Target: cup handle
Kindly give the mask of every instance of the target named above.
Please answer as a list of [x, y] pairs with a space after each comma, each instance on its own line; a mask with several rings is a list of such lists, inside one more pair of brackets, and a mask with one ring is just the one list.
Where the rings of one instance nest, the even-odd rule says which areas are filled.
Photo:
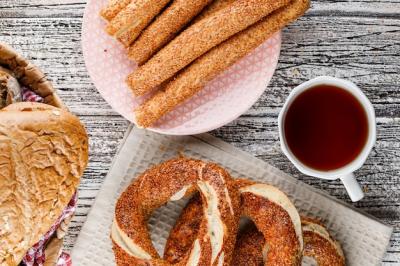
[[350, 173], [340, 178], [346, 189], [350, 197], [353, 202], [356, 202], [360, 200], [364, 197], [364, 193], [361, 187], [357, 181], [354, 174], [352, 173]]

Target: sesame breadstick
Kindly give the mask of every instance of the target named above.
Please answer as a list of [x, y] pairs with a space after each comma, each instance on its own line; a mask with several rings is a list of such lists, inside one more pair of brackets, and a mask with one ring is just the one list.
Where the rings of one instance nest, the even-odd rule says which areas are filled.
[[191, 26], [183, 32], [161, 50], [145, 64], [136, 70], [128, 76], [127, 81], [134, 94], [138, 96], [143, 95], [163, 82], [173, 76], [179, 71], [196, 59], [211, 49], [235, 34], [245, 29], [249, 26], [255, 23], [275, 10], [288, 4], [291, 0], [238, 0], [236, 2]]
[[174, 80], [167, 84], [164, 91], [160, 91], [138, 108], [135, 112], [138, 125], [142, 127], [150, 127], [165, 114], [169, 112], [202, 89], [206, 83], [210, 81], [229, 67], [248, 54], [270, 37], [275, 32], [281, 29], [286, 25], [305, 13], [310, 4], [309, 0], [294, 0], [291, 4], [276, 11], [261, 21], [216, 47], [198, 59], [180, 73]]
[[111, 35], [116, 37], [121, 43], [127, 47], [131, 44], [148, 25], [161, 11], [171, 0], [132, 0], [129, 4], [110, 21], [106, 28], [107, 33]]
[[132, 1], [130, 0], [109, 0], [109, 2], [105, 8], [104, 8], [100, 11], [100, 15], [106, 20], [109, 21], [111, 20], [123, 9]]
[[174, 38], [181, 29], [206, 6], [213, 0], [176, 0], [151, 24], [129, 48], [128, 53], [129, 58], [141, 65], [146, 62], [149, 58], [167, 43]]
[[205, 18], [226, 7], [238, 0], [215, 0], [215, 1], [205, 8], [195, 20], [194, 23], [198, 22], [199, 21], [204, 18]]

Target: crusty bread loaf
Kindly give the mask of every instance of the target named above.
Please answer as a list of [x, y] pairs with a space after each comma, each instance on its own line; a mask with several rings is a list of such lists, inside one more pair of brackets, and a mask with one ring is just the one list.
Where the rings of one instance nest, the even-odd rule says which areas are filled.
[[55, 222], [76, 191], [81, 177], [88, 161], [88, 139], [85, 129], [77, 117], [64, 110], [44, 104], [24, 102], [10, 105], [0, 111], [0, 261], [0, 265], [18, 265], [29, 248], [33, 246], [50, 228]]

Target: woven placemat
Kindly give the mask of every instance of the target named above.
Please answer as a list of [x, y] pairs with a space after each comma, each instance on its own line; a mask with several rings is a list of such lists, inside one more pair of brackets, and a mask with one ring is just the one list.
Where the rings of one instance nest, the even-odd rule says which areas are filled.
[[[333, 198], [321, 191], [315, 189], [299, 181], [266, 163], [226, 143], [207, 134], [183, 137], [161, 135], [138, 129], [132, 129], [127, 135], [122, 146], [100, 191], [85, 224], [82, 229], [72, 252], [73, 265], [115, 265], [109, 233], [113, 219], [115, 202], [123, 190], [138, 175], [153, 165], [174, 157], [181, 153], [187, 156], [215, 162], [223, 166], [235, 177], [244, 177], [275, 185], [287, 193], [302, 215], [317, 217], [324, 221], [333, 236], [342, 244], [348, 265], [379, 265], [389, 243], [392, 228], [381, 223], [373, 218], [354, 209], [350, 206]], [[169, 203], [155, 212], [149, 222], [152, 239], [158, 251], [162, 254], [169, 232], [186, 201], [179, 201]]]

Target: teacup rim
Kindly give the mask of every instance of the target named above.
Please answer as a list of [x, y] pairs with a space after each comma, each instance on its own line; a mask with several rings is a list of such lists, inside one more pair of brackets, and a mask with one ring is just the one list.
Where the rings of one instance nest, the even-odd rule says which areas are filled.
[[[286, 100], [284, 105], [279, 114], [278, 118], [279, 136], [281, 149], [286, 156], [295, 166], [300, 172], [307, 175], [323, 179], [333, 180], [354, 172], [363, 166], [376, 142], [376, 120], [375, 111], [372, 104], [365, 94], [357, 85], [350, 81], [338, 78], [327, 76], [319, 76], [303, 83], [294, 88], [290, 93]], [[369, 130], [367, 142], [364, 147], [355, 160], [345, 166], [334, 170], [324, 171], [314, 169], [304, 164], [299, 160], [296, 157], [290, 150], [286, 142], [284, 131], [283, 129], [285, 116], [290, 105], [294, 100], [298, 96], [305, 91], [319, 85], [323, 85], [323, 84], [336, 86], [345, 90], [353, 94], [361, 104], [366, 112], [368, 120], [368, 130]]]

